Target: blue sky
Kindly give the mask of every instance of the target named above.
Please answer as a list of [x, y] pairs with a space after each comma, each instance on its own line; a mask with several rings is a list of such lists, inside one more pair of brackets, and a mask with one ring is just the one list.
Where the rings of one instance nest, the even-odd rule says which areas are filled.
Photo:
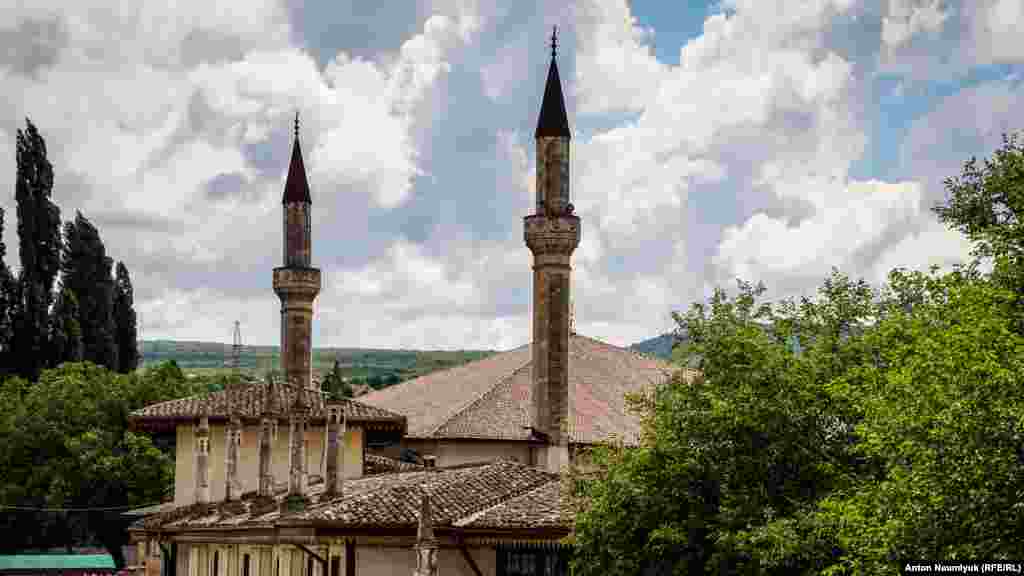
[[[532, 135], [549, 60], [547, 39], [554, 24], [562, 31], [559, 61], [572, 129], [572, 200], [583, 223], [583, 240], [573, 257], [576, 322], [579, 332], [624, 346], [670, 329], [669, 315], [740, 279], [765, 282], [771, 298], [811, 294], [833, 267], [879, 286], [893, 267], [951, 266], [969, 255], [966, 239], [938, 224], [929, 209], [944, 197], [942, 179], [955, 175], [968, 157], [990, 155], [1006, 131], [1023, 129], [1024, 6], [1017, 0], [725, 0], [716, 3], [609, 0], [510, 2], [495, 0], [406, 0], [401, 2], [205, 0], [175, 6], [114, 0], [102, 13], [53, 0], [20, 4], [0, 27], [0, 86], [11, 102], [0, 114], [0, 173], [14, 174], [14, 133], [29, 115], [46, 139], [55, 169], [54, 197], [66, 219], [80, 210], [97, 224], [113, 256], [131, 270], [146, 337], [230, 342], [235, 319], [249, 344], [277, 343], [279, 304], [270, 287], [271, 269], [280, 263], [280, 196], [292, 143], [291, 118], [300, 111], [302, 144], [313, 195], [313, 260], [326, 279], [315, 309], [314, 346], [506, 349], [527, 342], [530, 332], [530, 255], [522, 239], [522, 219], [532, 208], [535, 172]], [[0, 196], [6, 218], [7, 263], [18, 268], [13, 192]]]
[[658, 60], [667, 64], [678, 65], [680, 48], [690, 40], [701, 35], [706, 18], [712, 14], [720, 11], [719, 3], [705, 0], [678, 2], [660, 2], [656, 0], [634, 0], [631, 4], [633, 14], [641, 27], [653, 29], [655, 33], [653, 44], [654, 52]]

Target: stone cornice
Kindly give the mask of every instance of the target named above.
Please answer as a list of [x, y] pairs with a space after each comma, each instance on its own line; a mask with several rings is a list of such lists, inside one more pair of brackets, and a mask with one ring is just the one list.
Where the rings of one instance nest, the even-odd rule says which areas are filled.
[[524, 238], [528, 247], [535, 255], [546, 254], [559, 254], [570, 255], [579, 244], [581, 237], [580, 217], [570, 214], [554, 216], [535, 214], [524, 217]]
[[316, 268], [282, 267], [273, 269], [273, 288], [276, 293], [301, 294], [317, 295], [321, 289], [321, 271]]

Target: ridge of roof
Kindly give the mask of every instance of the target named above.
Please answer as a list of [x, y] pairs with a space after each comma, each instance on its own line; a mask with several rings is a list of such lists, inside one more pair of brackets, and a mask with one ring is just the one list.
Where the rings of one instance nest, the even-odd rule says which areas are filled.
[[[345, 481], [346, 488], [337, 496], [325, 497], [322, 481], [309, 486], [310, 503], [304, 510], [290, 511], [282, 509], [279, 504], [286, 496], [287, 490], [276, 491], [273, 497], [259, 497], [249, 492], [237, 500], [184, 505], [146, 517], [132, 525], [132, 530], [244, 529], [262, 527], [329, 523], [338, 526], [395, 527], [413, 530], [416, 525], [416, 495], [426, 492], [432, 499], [432, 519], [437, 526], [452, 526], [464, 518], [478, 518], [478, 512], [492, 510], [504, 503], [529, 500], [526, 505], [513, 508], [548, 511], [561, 503], [547, 501], [560, 496], [555, 492], [537, 490], [558, 482], [560, 476], [535, 467], [500, 458], [494, 460], [433, 469], [379, 474]], [[542, 520], [544, 526], [568, 529], [568, 522], [561, 519], [551, 520], [548, 513]], [[516, 523], [520, 528], [529, 529], [530, 519]], [[508, 510], [498, 519], [514, 514], [516, 510]]]
[[[439, 381], [443, 382], [455, 378], [466, 376], [473, 376], [483, 367], [488, 368], [493, 365], [501, 369], [501, 376], [493, 380], [488, 379], [483, 390], [474, 390], [475, 394], [463, 401], [442, 408], [438, 407], [433, 413], [440, 411], [445, 412], [425, 430], [409, 430], [407, 435], [411, 437], [430, 438], [438, 430], [444, 427], [453, 417], [484, 397], [504, 380], [514, 374], [532, 361], [532, 357], [528, 355], [521, 361], [515, 360], [515, 355], [529, 351], [530, 344], [525, 344], [515, 348], [494, 354], [468, 363], [429, 373], [395, 385], [368, 393], [359, 397], [360, 401], [370, 406], [390, 404], [389, 408], [381, 408], [391, 411], [399, 411], [403, 410], [394, 406], [393, 400], [404, 395], [415, 396], [420, 388]], [[515, 361], [511, 368], [501, 365]], [[421, 402], [413, 402], [415, 406], [420, 406]], [[409, 414], [402, 414], [408, 418]]]
[[[239, 416], [245, 418], [258, 418], [262, 412], [264, 398], [271, 390], [271, 386], [264, 381], [210, 392], [204, 392], [152, 404], [131, 412], [129, 420], [143, 422], [151, 420], [178, 420], [198, 417], [204, 413], [213, 418], [226, 418], [231, 415], [231, 410], [236, 410]], [[372, 406], [351, 398], [330, 401], [343, 404], [346, 418], [351, 422], [390, 421], [398, 422], [406, 420], [404, 416], [380, 407]], [[281, 406], [289, 406], [288, 399], [303, 389], [284, 383], [274, 383], [273, 394], [283, 396]], [[324, 417], [326, 400], [320, 398], [314, 400], [310, 416], [316, 419]]]
[[501, 385], [513, 378], [523, 370], [531, 366], [531, 361], [528, 361], [503, 378], [496, 381], [492, 386], [481, 393], [474, 399], [459, 409], [454, 412], [445, 420], [428, 433], [432, 436], [435, 435], [444, 428], [450, 425], [457, 418], [479, 404], [486, 398], [494, 394]]
[[[525, 427], [529, 425], [530, 379], [529, 367], [533, 364], [529, 343], [517, 348], [447, 370], [436, 372], [360, 397], [366, 403], [406, 415], [408, 419], [408, 436], [415, 438], [454, 438], [505, 440], [530, 440]], [[630, 439], [638, 433], [638, 418], [628, 410], [621, 395], [627, 392], [637, 392], [668, 379], [679, 367], [660, 359], [646, 356], [629, 349], [579, 334], [571, 334], [570, 339], [570, 384], [575, 392], [573, 437], [577, 443], [592, 443], [613, 435]]]

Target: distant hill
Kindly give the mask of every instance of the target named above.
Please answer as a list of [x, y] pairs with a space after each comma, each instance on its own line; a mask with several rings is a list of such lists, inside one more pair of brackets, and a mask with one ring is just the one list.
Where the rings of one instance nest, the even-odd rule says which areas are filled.
[[[495, 352], [488, 350], [435, 351], [351, 348], [313, 348], [312, 366], [314, 378], [318, 379], [328, 372], [337, 359], [343, 376], [355, 386], [365, 385], [375, 388], [382, 387], [435, 371], [449, 368], [487, 357]], [[163, 340], [142, 341], [142, 368], [149, 367], [168, 360], [174, 360], [184, 372], [199, 374], [215, 374], [230, 371], [231, 346], [225, 343]], [[243, 346], [239, 358], [240, 372], [258, 377], [266, 372], [279, 370], [279, 346]]]
[[643, 341], [632, 345], [630, 349], [670, 361], [672, 352], [672, 346], [675, 338], [672, 333], [667, 333]]

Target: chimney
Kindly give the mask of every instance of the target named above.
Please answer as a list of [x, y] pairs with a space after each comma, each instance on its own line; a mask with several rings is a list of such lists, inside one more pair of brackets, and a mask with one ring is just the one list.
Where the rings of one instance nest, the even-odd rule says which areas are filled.
[[258, 465], [259, 469], [258, 492], [261, 497], [269, 497], [274, 495], [274, 483], [272, 461], [272, 442], [277, 421], [277, 407], [276, 396], [278, 392], [272, 377], [267, 374], [267, 390], [261, 415], [259, 441]]
[[325, 489], [325, 498], [331, 498], [342, 495], [341, 476], [339, 469], [339, 452], [343, 447], [339, 437], [343, 435], [345, 430], [343, 407], [342, 403], [328, 402], [326, 406], [327, 416], [327, 447]]
[[421, 506], [418, 520], [417, 539], [415, 546], [417, 558], [417, 566], [413, 576], [438, 576], [438, 563], [437, 559], [438, 543], [434, 535], [432, 522], [430, 501], [428, 496], [424, 490], [421, 497]]
[[195, 450], [196, 464], [195, 475], [196, 481], [194, 501], [198, 503], [202, 503], [209, 502], [209, 485], [208, 481], [209, 471], [209, 438], [210, 432], [208, 416], [205, 413], [200, 417], [198, 425], [195, 430]]
[[295, 400], [289, 412], [289, 430], [290, 458], [289, 495], [306, 496], [306, 474], [305, 451], [306, 453], [305, 442], [308, 412], [308, 408], [304, 397], [307, 392], [306, 387], [300, 385], [298, 377], [293, 382], [292, 390], [295, 395]]
[[226, 456], [225, 463], [225, 501], [229, 501], [240, 495], [240, 491], [238, 483], [237, 473], [239, 450], [241, 438], [241, 422], [237, 415], [232, 415], [227, 426], [225, 436], [226, 443], [225, 452]]
[[569, 366], [571, 257], [581, 238], [580, 218], [573, 214], [574, 208], [569, 201], [570, 133], [555, 55], [556, 38], [552, 35], [552, 57], [535, 134], [536, 154], [536, 212], [524, 218], [524, 239], [533, 255], [533, 326], [530, 425], [548, 438], [547, 469], [557, 473], [568, 464], [568, 436], [563, 429], [569, 421]]

